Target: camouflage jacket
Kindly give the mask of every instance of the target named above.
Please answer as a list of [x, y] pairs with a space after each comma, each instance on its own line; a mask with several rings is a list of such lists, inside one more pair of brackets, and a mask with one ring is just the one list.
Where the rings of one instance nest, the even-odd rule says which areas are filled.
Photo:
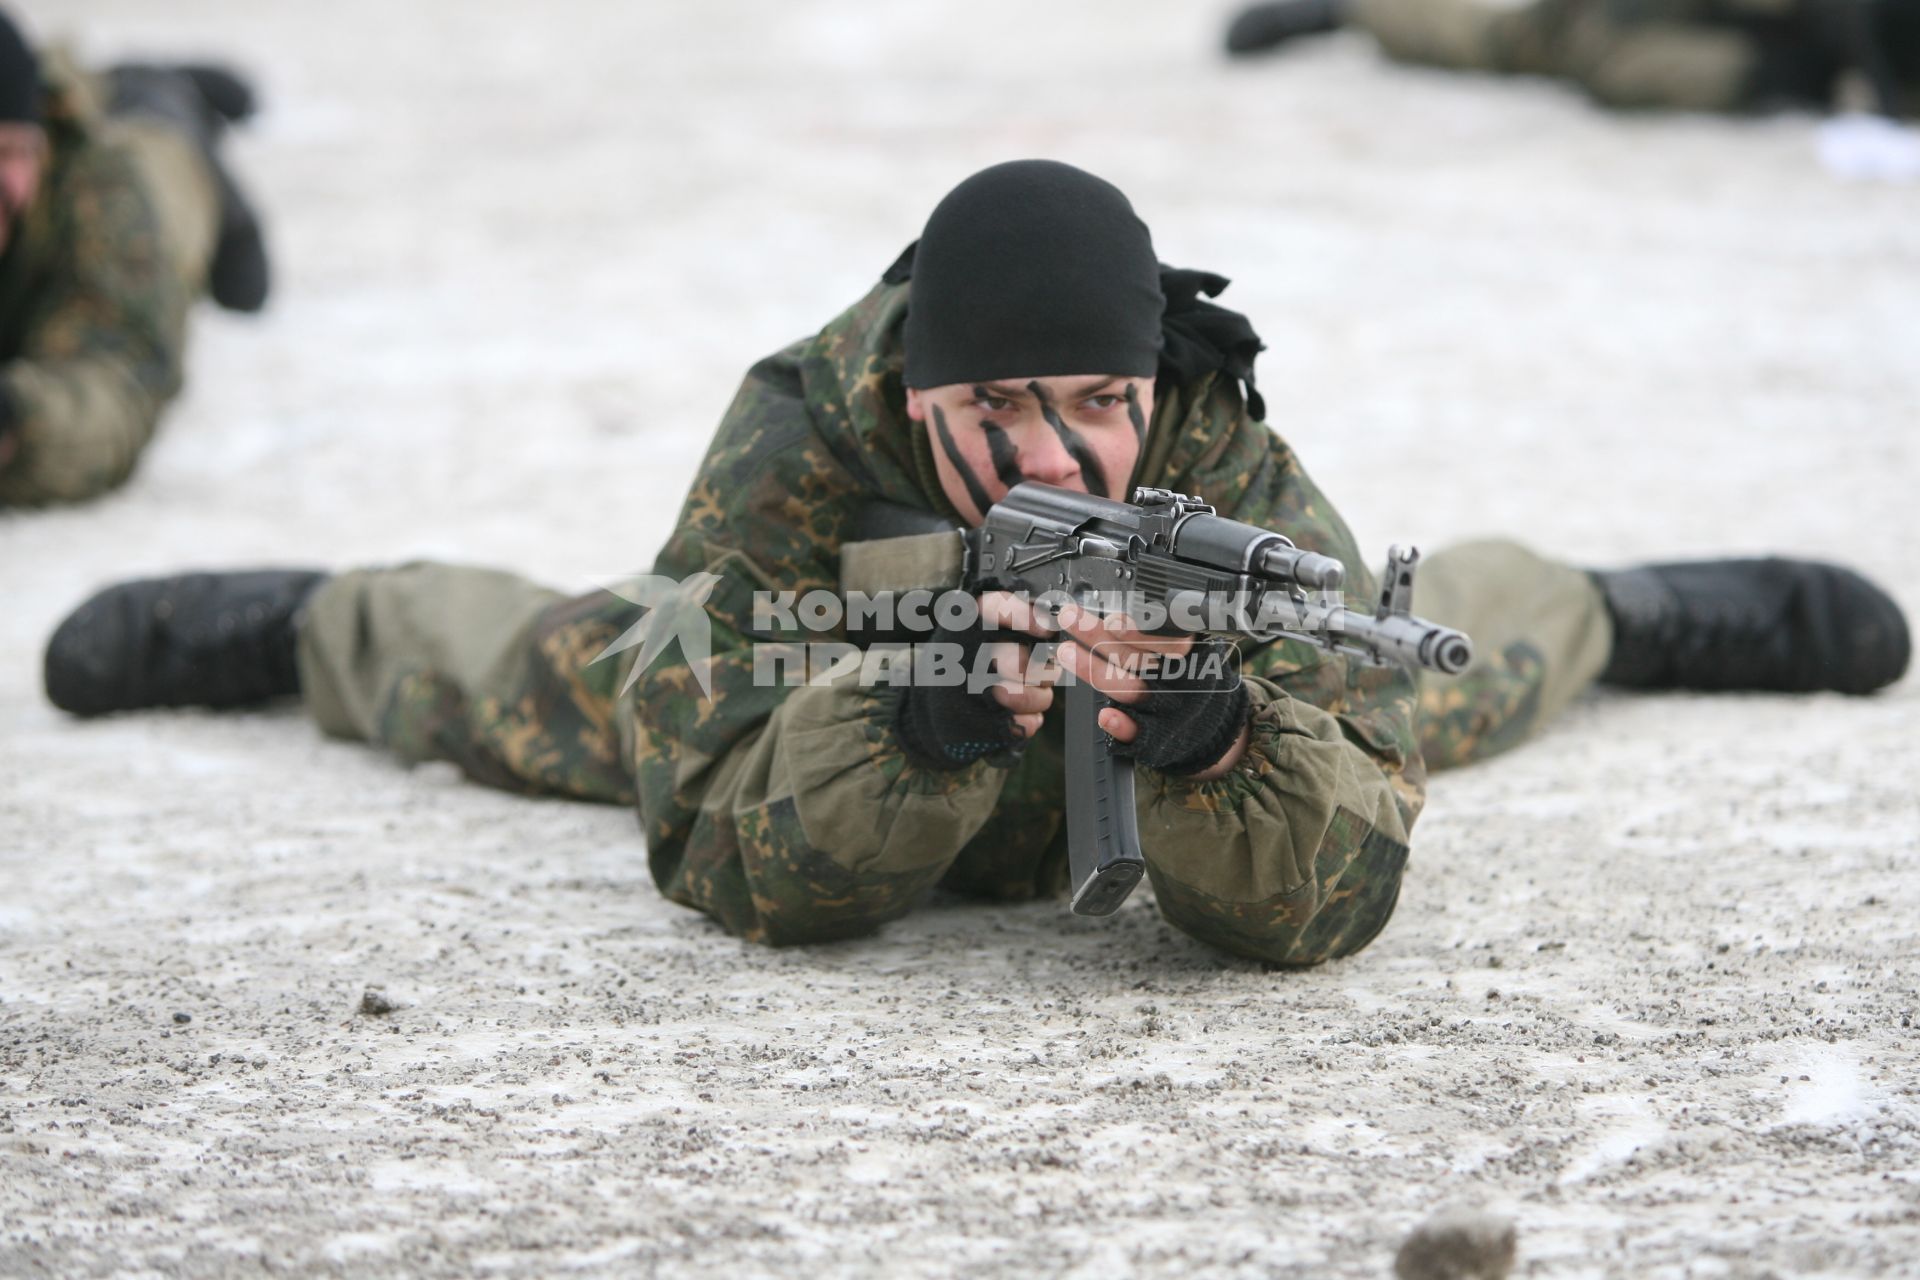
[[[955, 773], [924, 771], [905, 759], [891, 731], [892, 694], [848, 677], [792, 688], [755, 681], [753, 591], [840, 589], [840, 549], [854, 509], [875, 497], [955, 516], [938, 485], [925, 435], [905, 417], [900, 336], [908, 286], [883, 284], [820, 332], [751, 369], [704, 461], [655, 572], [680, 579], [701, 569], [720, 576], [704, 604], [713, 624], [709, 699], [684, 660], [657, 660], [642, 677], [634, 707], [636, 791], [654, 877], [666, 896], [712, 914], [731, 931], [758, 942], [793, 943], [856, 936], [904, 913], [936, 885], [970, 895], [1019, 900], [1065, 885], [1063, 734], [1059, 711], [1010, 768], [984, 760]], [[1197, 782], [1140, 769], [1140, 833], [1159, 910], [1182, 930], [1235, 953], [1287, 964], [1309, 964], [1365, 946], [1391, 914], [1425, 780], [1414, 734], [1415, 683], [1401, 671], [1363, 668], [1309, 646], [1283, 642], [1246, 660], [1254, 706], [1250, 749], [1239, 767], [1221, 781]], [[1161, 386], [1137, 481], [1205, 494], [1224, 515], [1282, 531], [1302, 545], [1361, 565], [1354, 538], [1280, 438], [1247, 415], [1237, 382], [1213, 376], [1194, 386]]]
[[38, 197], [0, 257], [0, 388], [20, 429], [20, 452], [0, 473], [0, 505], [85, 498], [116, 485], [128, 475], [163, 406], [180, 386], [185, 320], [191, 294], [166, 241], [150, 173], [131, 138], [101, 116], [91, 84], [58, 55], [45, 60], [50, 157]]

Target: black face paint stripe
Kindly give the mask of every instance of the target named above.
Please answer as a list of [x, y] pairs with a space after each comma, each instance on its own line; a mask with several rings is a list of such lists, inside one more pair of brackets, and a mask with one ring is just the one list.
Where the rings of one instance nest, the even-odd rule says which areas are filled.
[[960, 476], [970, 499], [983, 517], [993, 504], [975, 473], [960, 452], [952, 436], [941, 408], [937, 404], [930, 406], [935, 428], [943, 450], [948, 459]]
[[999, 481], [1010, 490], [1024, 480], [1017, 463], [1017, 451], [1004, 429], [995, 423], [983, 422], [982, 426], [991, 458]]
[[1028, 389], [1038, 400], [1044, 417], [1070, 456], [1079, 467], [1091, 493], [1100, 496], [1110, 496], [1103, 467], [1084, 439], [1065, 424], [1044, 387], [1036, 381], [1028, 383]]
[[1128, 382], [1125, 392], [1125, 397], [1129, 419], [1136, 435], [1136, 440], [1144, 455], [1144, 446], [1147, 429], [1147, 424], [1143, 414], [1136, 385]]

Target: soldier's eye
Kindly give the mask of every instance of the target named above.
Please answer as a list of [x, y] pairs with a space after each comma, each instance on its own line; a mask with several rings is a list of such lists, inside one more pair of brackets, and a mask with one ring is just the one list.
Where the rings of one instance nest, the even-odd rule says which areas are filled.
[[1012, 408], [1012, 401], [1003, 397], [988, 395], [976, 399], [974, 403], [987, 413], [1000, 413]]
[[1086, 407], [1097, 412], [1108, 410], [1122, 403], [1123, 397], [1116, 395], [1104, 393], [1089, 397], [1083, 402]]

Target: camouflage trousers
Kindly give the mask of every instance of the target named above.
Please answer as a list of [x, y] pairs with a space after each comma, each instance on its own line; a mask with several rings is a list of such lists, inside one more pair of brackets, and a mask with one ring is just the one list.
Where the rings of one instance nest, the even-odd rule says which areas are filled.
[[[518, 791], [621, 803], [634, 801], [632, 709], [619, 695], [627, 662], [594, 659], [636, 619], [636, 607], [604, 591], [571, 598], [500, 571], [426, 563], [343, 574], [324, 583], [309, 603], [300, 636], [300, 671], [306, 703], [320, 727], [331, 735], [383, 744], [407, 761], [449, 760], [479, 782]], [[1476, 640], [1476, 663], [1459, 677], [1424, 677], [1421, 695], [1421, 743], [1430, 768], [1453, 767], [1503, 752], [1527, 738], [1593, 682], [1608, 658], [1612, 630], [1601, 596], [1585, 572], [1540, 557], [1508, 541], [1464, 544], [1432, 555], [1422, 564], [1413, 607], [1424, 615], [1468, 631]]]
[[117, 117], [104, 127], [127, 144], [150, 191], [161, 226], [162, 239], [171, 267], [193, 297], [203, 288], [216, 243], [220, 224], [219, 194], [212, 170], [196, 145], [182, 132], [163, 121], [137, 116]]
[[[1394, 59], [1453, 69], [1566, 77], [1580, 84], [1598, 101], [1611, 106], [1710, 111], [1738, 110], [1748, 105], [1761, 54], [1757, 40], [1746, 31], [1699, 20], [1709, 7], [1697, 0], [1354, 0], [1354, 17]], [[1762, 18], [1786, 11], [1792, 0], [1727, 0], [1719, 9], [1750, 7]]]

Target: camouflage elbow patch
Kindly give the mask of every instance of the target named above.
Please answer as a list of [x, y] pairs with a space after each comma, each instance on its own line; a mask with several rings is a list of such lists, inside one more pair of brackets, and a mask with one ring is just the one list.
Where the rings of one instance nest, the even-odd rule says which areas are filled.
[[1149, 873], [1162, 914], [1186, 934], [1230, 953], [1288, 967], [1312, 966], [1360, 951], [1382, 931], [1395, 908], [1409, 850], [1407, 845], [1383, 835], [1349, 810], [1337, 811], [1315, 863], [1314, 876], [1294, 890], [1252, 903], [1228, 902], [1181, 885], [1150, 864]]
[[907, 913], [937, 882], [941, 868], [891, 875], [851, 871], [813, 848], [806, 838], [792, 798], [772, 801], [732, 815], [733, 834], [728, 837], [706, 815], [676, 858], [672, 847], [660, 849], [654, 873], [666, 897], [711, 915], [728, 931], [748, 941], [772, 945], [793, 945], [834, 941], [864, 935]]

